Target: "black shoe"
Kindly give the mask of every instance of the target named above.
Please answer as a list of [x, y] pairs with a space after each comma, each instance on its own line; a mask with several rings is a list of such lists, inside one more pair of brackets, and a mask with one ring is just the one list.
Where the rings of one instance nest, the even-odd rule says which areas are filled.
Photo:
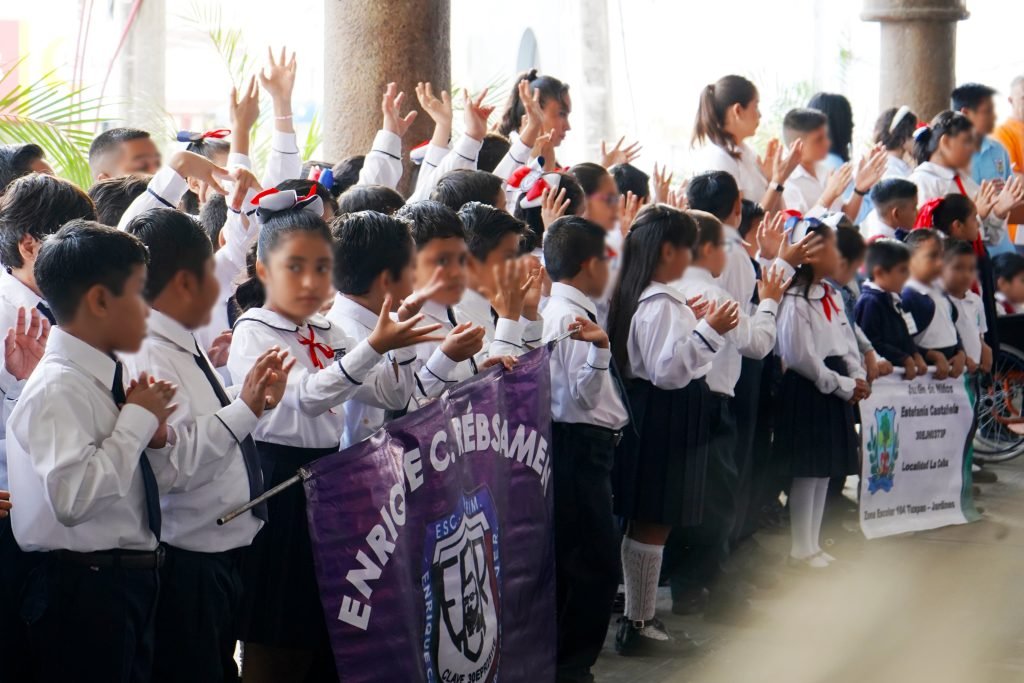
[[638, 623], [621, 616], [615, 642], [616, 652], [623, 656], [680, 657], [688, 656], [700, 651], [701, 645], [684, 633], [678, 638], [669, 633], [663, 623], [656, 618]]
[[700, 588], [699, 590], [689, 591], [677, 599], [673, 596], [672, 613], [678, 615], [691, 615], [703, 612], [708, 603], [710, 592], [705, 588]]
[[625, 604], [625, 597], [624, 592], [617, 592], [617, 593], [613, 601], [612, 608], [613, 613], [621, 614], [624, 612]]
[[998, 481], [998, 477], [996, 473], [985, 469], [980, 470], [972, 473], [972, 480], [976, 483], [994, 483]]

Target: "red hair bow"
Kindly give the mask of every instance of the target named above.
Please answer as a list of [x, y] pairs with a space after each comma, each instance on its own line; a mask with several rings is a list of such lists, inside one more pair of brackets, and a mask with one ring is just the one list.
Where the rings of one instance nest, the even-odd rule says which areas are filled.
[[333, 349], [321, 342], [316, 341], [315, 336], [314, 329], [311, 325], [307, 325], [307, 329], [310, 337], [306, 338], [301, 333], [297, 334], [301, 345], [308, 347], [310, 358], [314, 367], [319, 370], [325, 367], [323, 362], [318, 355], [318, 351], [328, 360], [333, 360], [335, 353]]
[[318, 216], [323, 216], [323, 201], [316, 193], [317, 183], [312, 182], [308, 193], [300, 198], [295, 190], [282, 191], [275, 188], [270, 188], [261, 192], [253, 197], [251, 204], [257, 207], [256, 212], [257, 221], [261, 224], [265, 222], [268, 216], [275, 213], [292, 209], [299, 209], [313, 213]]
[[222, 139], [227, 137], [231, 133], [231, 129], [215, 129], [217, 130], [208, 131], [200, 133], [184, 130], [178, 132], [176, 138], [178, 142], [193, 143], [201, 142], [206, 139]]
[[914, 224], [912, 229], [916, 230], [919, 229], [934, 228], [934, 213], [942, 204], [944, 200], [943, 196], [926, 201], [919, 210]]

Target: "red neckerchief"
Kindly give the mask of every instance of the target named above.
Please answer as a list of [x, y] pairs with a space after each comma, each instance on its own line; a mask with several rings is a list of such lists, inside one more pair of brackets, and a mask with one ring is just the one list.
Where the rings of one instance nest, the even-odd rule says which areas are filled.
[[316, 341], [313, 327], [307, 324], [307, 329], [309, 333], [308, 339], [297, 332], [301, 345], [308, 347], [311, 361], [314, 367], [319, 370], [324, 368], [324, 364], [317, 355], [318, 350], [325, 358], [329, 360], [333, 359], [335, 354], [332, 348], [320, 342]]
[[841, 312], [838, 306], [834, 301], [832, 297], [832, 289], [828, 284], [823, 284], [824, 290], [824, 295], [822, 299], [822, 304], [824, 313], [827, 320], [831, 323], [833, 312], [837, 313]]

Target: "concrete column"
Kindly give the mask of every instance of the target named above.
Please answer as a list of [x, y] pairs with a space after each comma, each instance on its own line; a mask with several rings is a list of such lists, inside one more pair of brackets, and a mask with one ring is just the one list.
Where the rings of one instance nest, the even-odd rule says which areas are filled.
[[578, 95], [583, 115], [583, 138], [586, 142], [586, 159], [600, 159], [600, 140], [615, 142], [612, 119], [613, 103], [612, 97], [608, 9], [608, 0], [580, 0], [579, 8], [581, 21], [580, 28], [582, 79]]
[[[337, 162], [349, 155], [366, 153], [382, 121], [380, 104], [384, 86], [393, 80], [406, 94], [405, 112], [410, 107], [419, 108], [414, 92], [417, 81], [430, 81], [436, 91], [450, 88], [450, 0], [324, 0], [324, 126], [323, 146], [325, 159]], [[422, 110], [404, 140], [406, 169], [400, 191], [410, 179], [407, 150], [429, 138], [433, 129], [433, 121]]]
[[908, 104], [922, 120], [928, 120], [937, 113], [950, 107], [949, 96], [955, 84], [956, 23], [970, 16], [963, 0], [865, 0], [861, 18], [866, 21], [875, 21], [881, 23], [880, 76], [880, 109]]
[[[127, 125], [148, 128], [153, 121], [153, 113], [165, 110], [166, 24], [166, 9], [165, 0], [145, 0], [140, 6], [119, 57], [119, 117]], [[133, 3], [129, 0], [118, 0], [113, 7], [117, 26], [126, 26]]]

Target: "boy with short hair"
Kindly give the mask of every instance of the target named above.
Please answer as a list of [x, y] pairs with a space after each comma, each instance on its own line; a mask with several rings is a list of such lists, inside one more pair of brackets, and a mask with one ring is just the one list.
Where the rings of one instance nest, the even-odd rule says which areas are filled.
[[135, 237], [91, 221], [73, 220], [44, 242], [35, 265], [35, 278], [60, 327], [52, 329], [45, 353], [26, 384], [9, 422], [8, 446], [12, 495], [16, 504], [11, 515], [16, 540], [24, 550], [46, 553], [25, 589], [24, 612], [41, 681], [79, 680], [85, 671], [93, 680], [129, 681], [149, 680], [153, 648], [153, 620], [163, 553], [159, 548], [161, 519], [156, 471], [166, 464], [163, 451], [151, 461], [144, 449], [166, 446], [166, 420], [174, 411], [175, 385], [142, 375], [126, 389], [123, 366], [114, 353], [138, 351], [145, 335], [148, 308], [142, 296], [148, 257], [145, 246]]
[[116, 127], [103, 132], [92, 141], [89, 151], [89, 165], [93, 178], [98, 181], [114, 177], [135, 173], [155, 174], [161, 167], [161, 157], [160, 152], [147, 131], [124, 127]]
[[917, 215], [918, 195], [917, 186], [911, 181], [901, 178], [887, 178], [878, 182], [872, 189], [870, 195], [874, 208], [861, 226], [862, 232], [867, 240], [886, 238], [904, 241], [907, 235], [914, 227]]
[[980, 369], [987, 374], [991, 369], [993, 357], [992, 349], [983, 341], [987, 326], [982, 298], [970, 288], [977, 278], [977, 257], [971, 244], [962, 240], [951, 240], [945, 245], [943, 279], [943, 288], [957, 312], [956, 326], [963, 344], [968, 372], [975, 373]]
[[95, 204], [97, 213], [97, 221], [105, 225], [116, 227], [125, 211], [139, 195], [145, 192], [151, 177], [145, 174], [138, 173], [108, 178], [96, 182], [89, 189], [88, 194]]
[[232, 666], [241, 586], [234, 550], [249, 546], [266, 517], [259, 507], [223, 527], [216, 524], [217, 517], [263, 493], [262, 473], [251, 433], [265, 409], [280, 401], [292, 362], [283, 366], [283, 353], [271, 348], [235, 391], [227, 391], [194, 336], [194, 331], [207, 322], [219, 293], [211, 243], [200, 225], [189, 215], [172, 209], [153, 209], [134, 218], [125, 231], [141, 240], [151, 256], [143, 295], [151, 306], [148, 333], [139, 352], [124, 359], [132, 375], [145, 371], [178, 385], [178, 408], [167, 422], [175, 441], [170, 454], [170, 467], [161, 478], [168, 484], [161, 501], [166, 559], [160, 574], [160, 597], [157, 608], [153, 680], [170, 682], [191, 678], [212, 681], [224, 681], [225, 667]]
[[620, 388], [621, 382], [613, 367], [608, 335], [596, 322], [597, 310], [593, 300], [603, 294], [609, 277], [604, 229], [581, 217], [569, 216], [558, 219], [547, 228], [543, 255], [553, 284], [544, 322], [544, 339], [554, 339], [575, 327], [572, 337], [556, 344], [550, 356], [552, 411], [552, 460], [554, 466], [558, 635], [558, 681], [587, 681], [604, 642], [618, 584], [619, 564], [619, 534], [612, 508], [611, 474], [616, 446], [630, 419]]
[[893, 365], [904, 369], [906, 379], [911, 380], [928, 370], [911, 337], [911, 330], [916, 334], [917, 329], [912, 316], [903, 309], [901, 293], [910, 275], [909, 269], [910, 253], [906, 246], [899, 241], [882, 238], [868, 244], [865, 259], [866, 269], [869, 279], [864, 284], [854, 310], [857, 324], [868, 338], [878, 354]]
[[460, 169], [451, 171], [440, 177], [430, 196], [432, 200], [437, 201], [456, 211], [460, 211], [463, 206], [471, 202], [485, 204], [506, 211], [506, 198], [501, 178], [489, 172], [477, 170]]
[[[882, 176], [885, 169], [885, 149], [877, 149], [859, 161], [855, 179], [852, 166], [848, 161], [830, 174], [824, 161], [829, 153], [831, 145], [828, 129], [828, 120], [826, 115], [814, 109], [800, 108], [788, 111], [783, 120], [783, 138], [788, 146], [799, 140], [803, 140], [803, 151], [802, 160], [790, 177], [783, 192], [786, 207], [809, 216], [820, 216], [824, 213], [842, 211], [851, 220], [855, 220], [860, 211], [863, 199]], [[849, 199], [843, 201], [843, 194], [852, 180], [854, 180], [853, 192]]]
[[1012, 315], [1024, 313], [1024, 257], [1016, 253], [1004, 253], [993, 257], [993, 267], [997, 290], [995, 294], [998, 315]]

